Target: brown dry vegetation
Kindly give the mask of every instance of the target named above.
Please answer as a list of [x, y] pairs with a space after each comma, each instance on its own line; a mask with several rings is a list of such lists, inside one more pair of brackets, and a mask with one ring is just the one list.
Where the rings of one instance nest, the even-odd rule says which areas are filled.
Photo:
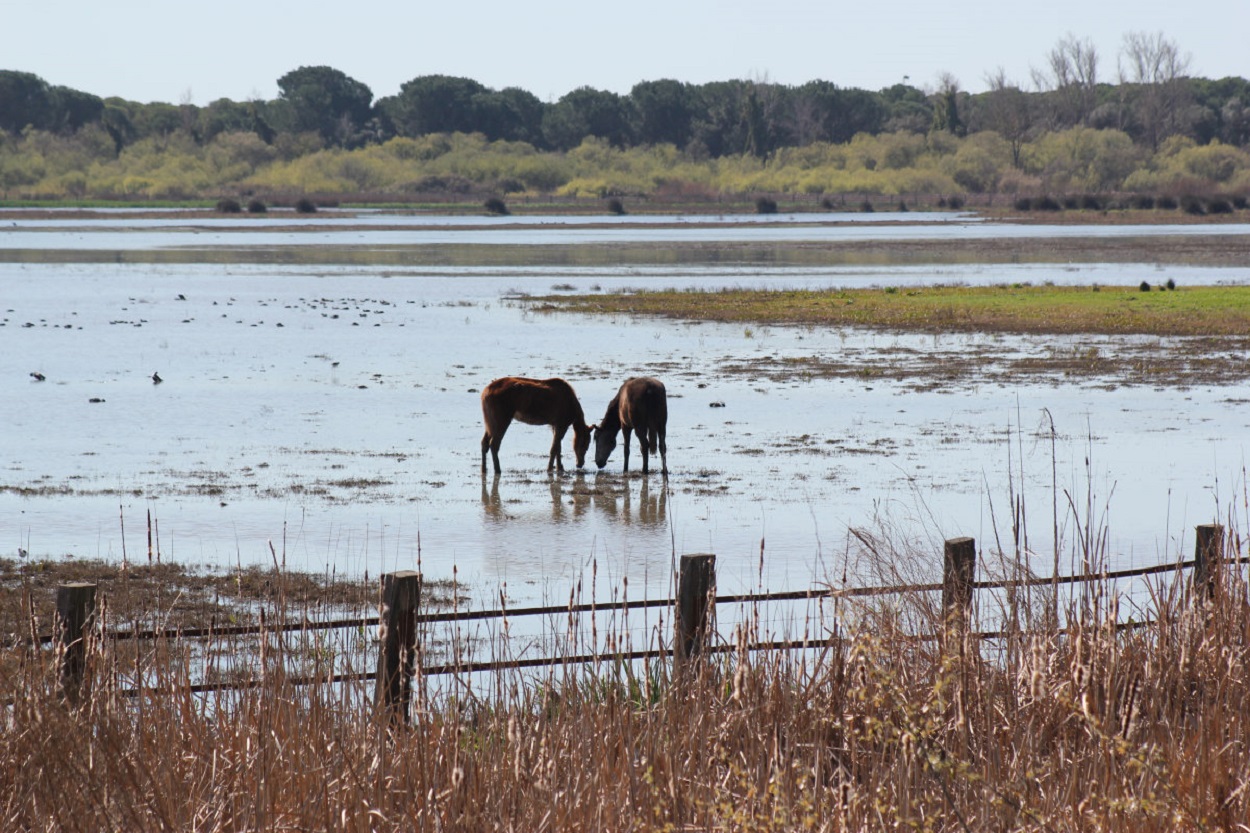
[[[230, 571], [195, 570], [184, 565], [166, 562], [122, 564], [95, 559], [35, 560], [0, 558], [0, 640], [11, 645], [34, 634], [50, 633], [50, 618], [58, 584], [73, 581], [95, 583], [112, 621], [121, 627], [135, 625], [139, 629], [168, 629], [247, 624], [255, 622], [262, 608], [294, 619], [357, 614], [376, 616], [377, 588], [369, 576], [348, 577], [334, 574], [308, 574], [251, 565]], [[436, 608], [448, 605], [453, 589], [444, 582], [426, 582], [426, 602]]]
[[[51, 654], [15, 651], [0, 680], [0, 827], [6, 830], [398, 831], [569, 830], [857, 830], [1184, 831], [1244, 829], [1250, 808], [1250, 608], [1241, 571], [1227, 575], [1214, 603], [1192, 601], [1180, 582], [1154, 584], [1154, 623], [1122, 632], [1111, 586], [1095, 586], [1071, 604], [1068, 633], [1046, 626], [1048, 601], [1037, 616], [1013, 607], [1033, 632], [996, 643], [942, 646], [907, 635], [935, 625], [935, 613], [924, 598], [907, 596], [837, 613], [837, 619], [808, 625], [827, 636], [826, 646], [810, 653], [744, 650], [757, 633], [741, 630], [695, 674], [673, 676], [666, 661], [501, 675], [419, 685], [413, 725], [393, 731], [373, 715], [368, 684], [293, 686], [283, 671], [296, 654], [321, 678], [351, 662], [318, 655], [305, 636], [261, 643], [254, 659], [253, 689], [195, 695], [185, 647], [160, 641], [135, 660], [119, 661], [108, 646], [92, 648], [90, 695], [74, 710], [58, 699]], [[162, 690], [126, 699], [139, 671]]]

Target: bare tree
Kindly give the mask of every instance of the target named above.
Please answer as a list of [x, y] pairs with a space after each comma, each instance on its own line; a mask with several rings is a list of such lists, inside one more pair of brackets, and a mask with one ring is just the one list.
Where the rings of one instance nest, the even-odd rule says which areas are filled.
[[1005, 70], [1000, 66], [994, 73], [988, 74], [985, 78], [989, 93], [986, 99], [986, 125], [1010, 143], [1013, 165], [1020, 169], [1022, 147], [1029, 137], [1033, 127], [1034, 118], [1032, 105], [1027, 94], [1015, 83], [1007, 78]]
[[1176, 43], [1166, 38], [1163, 33], [1130, 32], [1125, 35], [1120, 55], [1119, 68], [1120, 84], [1134, 85], [1136, 96], [1134, 115], [1143, 138], [1155, 150], [1162, 140], [1184, 129], [1181, 116], [1187, 102], [1188, 88], [1185, 82], [1191, 59], [1189, 54], [1181, 54]]
[[1052, 127], [1060, 128], [1086, 124], [1096, 105], [1096, 90], [1098, 79], [1098, 52], [1089, 39], [1079, 40], [1069, 32], [1047, 55], [1047, 66], [1044, 70], [1032, 69], [1033, 80], [1040, 91], [1052, 93]]

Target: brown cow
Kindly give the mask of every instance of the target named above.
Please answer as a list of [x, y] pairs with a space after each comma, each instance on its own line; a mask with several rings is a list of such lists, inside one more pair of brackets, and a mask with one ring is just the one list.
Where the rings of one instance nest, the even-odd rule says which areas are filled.
[[498, 454], [503, 436], [514, 419], [530, 425], [551, 425], [553, 432], [553, 442], [549, 453], [548, 473], [556, 467], [563, 473], [560, 445], [569, 427], [574, 429], [573, 447], [578, 468], [583, 467], [590, 442], [590, 429], [584, 420], [584, 414], [572, 386], [560, 378], [537, 380], [519, 377], [504, 377], [493, 381], [482, 390], [481, 399], [485, 429], [481, 444], [482, 454], [482, 470], [486, 472], [486, 454], [490, 450], [496, 475], [501, 472]]
[[649, 453], [658, 448], [662, 459], [662, 473], [667, 476], [666, 447], [667, 404], [665, 387], [657, 378], [639, 377], [626, 380], [610, 403], [600, 425], [593, 426], [596, 450], [595, 463], [602, 470], [616, 445], [617, 431], [624, 431], [624, 471], [628, 471], [631, 429], [637, 435], [643, 458], [643, 474], [648, 473]]

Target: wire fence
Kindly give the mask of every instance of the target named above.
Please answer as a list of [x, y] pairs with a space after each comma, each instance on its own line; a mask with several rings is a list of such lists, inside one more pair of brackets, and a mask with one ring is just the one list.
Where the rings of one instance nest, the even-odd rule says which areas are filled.
[[[677, 662], [696, 654], [713, 654], [737, 651], [820, 649], [836, 644], [836, 637], [769, 640], [715, 644], [709, 637], [709, 611], [723, 605], [765, 605], [786, 602], [943, 592], [944, 622], [954, 614], [966, 623], [974, 595], [978, 590], [1008, 590], [1113, 581], [1194, 570], [1193, 585], [1213, 590], [1217, 564], [1247, 562], [1223, 557], [1223, 528], [1214, 524], [1199, 527], [1194, 559], [1120, 570], [1106, 570], [1072, 575], [975, 581], [975, 542], [969, 538], [947, 540], [942, 582], [850, 587], [821, 586], [795, 591], [715, 595], [714, 555], [683, 555], [677, 598], [630, 600], [495, 609], [419, 612], [420, 575], [414, 572], [383, 575], [383, 602], [378, 616], [354, 616], [334, 619], [267, 622], [243, 625], [93, 631], [94, 585], [72, 584], [59, 587], [55, 631], [30, 641], [62, 647], [62, 680], [71, 682], [81, 674], [82, 650], [87, 641], [210, 640], [346, 629], [378, 629], [379, 658], [376, 672], [282, 674], [287, 685], [377, 681], [380, 693], [396, 679], [414, 674], [443, 675], [609, 662], [619, 663], [671, 658]], [[423, 663], [416, 636], [421, 626], [556, 616], [609, 613], [656, 608], [671, 609], [675, 631], [672, 644], [635, 650], [614, 648], [538, 657]], [[264, 684], [263, 677], [201, 682], [188, 686], [192, 692], [251, 689]], [[978, 641], [1023, 634], [1019, 629], [971, 631], [964, 626], [962, 635]], [[397, 600], [385, 597], [391, 580], [410, 583]], [[941, 639], [943, 632], [915, 634], [917, 642]], [[1121, 630], [1143, 627], [1149, 622], [1130, 622], [1117, 625]], [[147, 689], [134, 687], [118, 693], [132, 697]]]

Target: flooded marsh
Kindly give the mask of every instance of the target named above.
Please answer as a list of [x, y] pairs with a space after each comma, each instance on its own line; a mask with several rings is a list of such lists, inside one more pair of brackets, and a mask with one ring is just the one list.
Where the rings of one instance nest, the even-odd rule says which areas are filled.
[[[527, 298], [559, 292], [590, 294], [639, 287], [839, 288], [957, 283], [1135, 284], [1147, 273], [1152, 283], [1247, 283], [1247, 267], [1093, 260], [1073, 263], [868, 263], [742, 262], [734, 228], [577, 230], [507, 228], [497, 244], [483, 231], [370, 232], [340, 221], [275, 243], [264, 232], [135, 231], [124, 218], [85, 229], [0, 229], [0, 378], [7, 453], [0, 474], [0, 527], [7, 555], [145, 560], [150, 513], [162, 558], [191, 565], [264, 565], [278, 553], [291, 569], [359, 575], [406, 567], [528, 601], [563, 598], [579, 579], [606, 592], [627, 580], [633, 597], [668, 593], [674, 553], [716, 552], [722, 591], [798, 589], [847, 573], [848, 529], [886, 523], [939, 553], [942, 538], [971, 534], [988, 547], [1005, 525], [1010, 481], [1038, 513], [1035, 570], [1049, 573], [1051, 495], [1094, 496], [1095, 524], [1106, 524], [1118, 567], [1175, 558], [1195, 525], [1221, 516], [1244, 493], [1250, 393], [1245, 340], [1198, 342], [1147, 337], [892, 333], [849, 327], [769, 326], [543, 312]], [[502, 476], [480, 474], [481, 387], [500, 375], [562, 376], [577, 389], [588, 422], [596, 421], [626, 376], [662, 378], [669, 393], [669, 477], [620, 472], [620, 450], [605, 468], [546, 475], [549, 429], [514, 424], [501, 448]], [[804, 247], [830, 232], [798, 222], [767, 225], [770, 247]], [[889, 226], [902, 250], [949, 223]], [[682, 252], [672, 265], [614, 256], [632, 246]], [[566, 236], [562, 255], [544, 260], [551, 233]]]

